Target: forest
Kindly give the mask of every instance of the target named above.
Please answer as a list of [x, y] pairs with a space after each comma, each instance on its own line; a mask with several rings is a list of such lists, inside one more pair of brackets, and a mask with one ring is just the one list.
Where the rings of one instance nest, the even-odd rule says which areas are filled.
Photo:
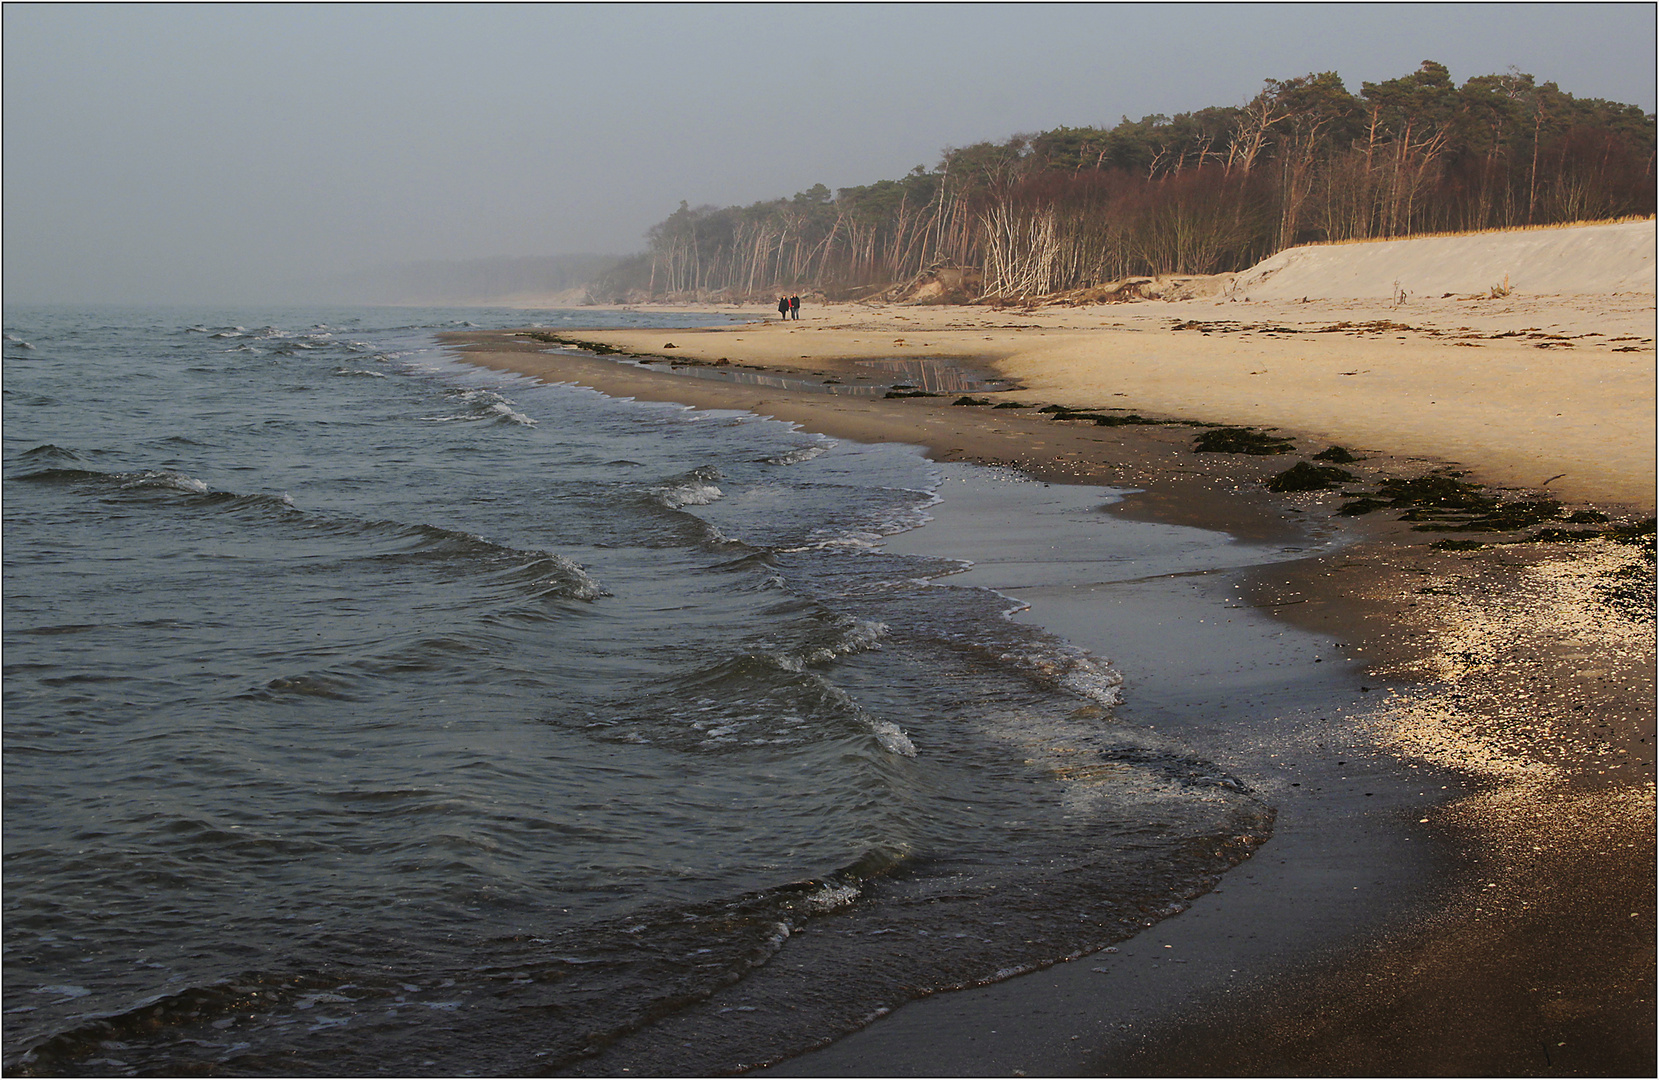
[[1092, 287], [1134, 276], [1205, 274], [1241, 270], [1285, 247], [1303, 244], [1604, 220], [1655, 213], [1655, 117], [1634, 106], [1577, 97], [1517, 71], [1472, 77], [1459, 87], [1442, 64], [1427, 60], [1412, 73], [1350, 92], [1334, 71], [1267, 82], [1246, 104], [1122, 121], [1111, 128], [1067, 127], [945, 150], [936, 168], [833, 192], [821, 184], [793, 196], [742, 207], [682, 206], [648, 231], [648, 251], [624, 261], [590, 287], [595, 298], [683, 298], [748, 300], [788, 290], [851, 299], [953, 268], [973, 298], [1011, 299]]

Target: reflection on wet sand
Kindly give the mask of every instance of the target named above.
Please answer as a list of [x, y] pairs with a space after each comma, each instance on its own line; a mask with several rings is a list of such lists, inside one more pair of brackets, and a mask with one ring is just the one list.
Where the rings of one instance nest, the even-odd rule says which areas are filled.
[[[942, 394], [955, 393], [993, 392], [1013, 388], [1009, 381], [981, 374], [944, 360], [922, 359], [880, 359], [857, 361], [857, 365], [878, 372], [881, 381], [847, 383], [835, 378], [815, 380], [705, 364], [671, 364], [669, 370], [678, 375], [779, 389], [862, 397], [883, 397], [892, 391], [917, 391]], [[862, 381], [870, 376], [856, 375]]]

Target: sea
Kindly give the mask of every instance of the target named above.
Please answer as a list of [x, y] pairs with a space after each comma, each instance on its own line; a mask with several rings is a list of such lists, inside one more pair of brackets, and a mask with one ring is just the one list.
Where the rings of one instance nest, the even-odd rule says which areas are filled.
[[3, 1068], [7, 1075], [700, 1075], [741, 1071], [817, 1047], [922, 995], [1007, 979], [1111, 945], [1184, 908], [1271, 833], [1272, 808], [1245, 783], [1173, 741], [1114, 715], [1127, 690], [1109, 661], [1047, 632], [998, 590], [952, 581], [968, 563], [884, 545], [928, 521], [944, 475], [916, 446], [841, 442], [754, 414], [628, 400], [469, 366], [436, 338], [448, 329], [718, 326], [730, 316], [581, 310], [10, 307], [4, 313], [3, 410]]

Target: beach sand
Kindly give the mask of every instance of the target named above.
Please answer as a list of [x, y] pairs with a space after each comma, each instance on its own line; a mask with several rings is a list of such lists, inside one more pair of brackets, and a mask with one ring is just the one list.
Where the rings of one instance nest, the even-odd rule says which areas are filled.
[[[781, 1075], [1616, 1074], [1654, 1071], [1654, 641], [1652, 563], [1640, 546], [1604, 540], [1431, 549], [1433, 539], [1517, 540], [1528, 533], [1419, 533], [1397, 511], [1342, 517], [1343, 494], [1449, 467], [1513, 501], [1548, 499], [1630, 523], [1654, 514], [1655, 302], [1651, 292], [1431, 300], [1205, 300], [1011, 310], [856, 305], [805, 307], [802, 318], [708, 330], [559, 332], [653, 359], [645, 366], [499, 332], [448, 336], [466, 361], [642, 399], [754, 411], [839, 438], [921, 444], [937, 461], [1008, 465], [1039, 481], [1137, 490], [1110, 511], [1126, 518], [1211, 529], [1278, 552], [1273, 560], [1126, 581], [1083, 568], [1032, 570], [1033, 513], [985, 477], [948, 490], [935, 523], [893, 542], [974, 559], [979, 578], [1033, 605], [1025, 616], [1114, 661], [1127, 680], [1122, 719], [1172, 732], [1259, 787], [1279, 809], [1274, 838], [1214, 891], [1118, 948], [1004, 982], [919, 1000], [837, 1042], [772, 1068]], [[873, 374], [857, 361], [921, 356], [1016, 380], [1019, 388], [973, 395], [1032, 408], [953, 405], [955, 397], [857, 398], [687, 375], [848, 382]], [[1194, 453], [1195, 426], [1101, 426], [1036, 412], [1049, 403], [1161, 420], [1253, 425], [1296, 440], [1291, 456]], [[1262, 481], [1334, 443], [1361, 457], [1337, 490], [1274, 495]]]
[[608, 332], [592, 338], [632, 352], [690, 361], [755, 364], [822, 377], [845, 377], [853, 360], [876, 358], [938, 358], [971, 362], [1019, 380], [1027, 391], [1009, 396], [1085, 408], [1127, 408], [1148, 416], [1270, 427], [1368, 452], [1459, 464], [1479, 483], [1547, 488], [1559, 498], [1649, 507], [1655, 498], [1654, 294], [1633, 294], [1415, 300], [1401, 306], [1377, 300], [1241, 301], [1215, 299], [1026, 310], [981, 308], [832, 305], [809, 309], [800, 320], [728, 329]]

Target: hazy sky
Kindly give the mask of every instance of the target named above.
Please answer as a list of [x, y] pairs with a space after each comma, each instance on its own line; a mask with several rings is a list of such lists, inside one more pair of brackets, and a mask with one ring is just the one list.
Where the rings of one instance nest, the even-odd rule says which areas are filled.
[[642, 250], [644, 231], [685, 201], [726, 205], [869, 182], [937, 162], [941, 148], [1037, 130], [1246, 102], [1265, 80], [1335, 69], [1350, 88], [1412, 72], [1424, 58], [1445, 62], [1455, 80], [1517, 67], [1580, 97], [1603, 97], [1655, 110], [1654, 4], [1190, 5], [958, 5], [62, 6], [8, 2], [3, 9], [4, 289], [7, 301], [253, 300], [277, 281], [410, 260]]

